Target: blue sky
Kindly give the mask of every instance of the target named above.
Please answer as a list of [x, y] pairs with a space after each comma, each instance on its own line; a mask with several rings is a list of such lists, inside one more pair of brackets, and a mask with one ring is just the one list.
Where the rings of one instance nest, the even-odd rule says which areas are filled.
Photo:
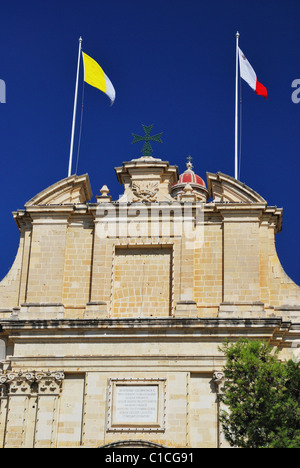
[[[123, 191], [115, 176], [114, 167], [140, 155], [140, 145], [132, 145], [132, 133], [142, 134], [141, 124], [154, 124], [153, 133], [163, 132], [163, 145], [153, 143], [154, 155], [177, 165], [184, 172], [187, 155], [192, 155], [195, 171], [205, 179], [206, 172], [222, 172], [234, 176], [235, 32], [240, 31], [240, 46], [255, 70], [259, 79], [268, 89], [268, 101], [257, 95], [242, 81], [242, 155], [240, 180], [258, 192], [272, 205], [283, 207], [283, 231], [275, 237], [279, 257], [286, 273], [300, 285], [299, 252], [299, 227], [298, 201], [299, 195], [300, 105], [292, 102], [292, 81], [300, 78], [299, 54], [300, 34], [300, 0], [215, 0], [211, 2], [196, 0], [109, 0], [76, 0], [28, 1], [12, 0], [1, 5], [0, 52], [0, 78], [6, 82], [6, 104], [0, 104], [1, 212], [0, 243], [1, 247], [0, 278], [5, 275], [14, 261], [20, 235], [10, 212], [23, 208], [26, 201], [50, 185], [67, 176], [79, 36], [83, 36], [83, 50], [99, 62], [115, 86], [117, 97], [114, 105], [110, 107], [108, 97], [85, 84], [83, 127], [77, 174], [89, 173], [94, 197], [103, 184], [107, 184], [115, 200]], [[82, 69], [81, 65], [78, 111], [79, 122], [82, 91]], [[76, 158], [79, 128], [77, 124], [75, 143]]]

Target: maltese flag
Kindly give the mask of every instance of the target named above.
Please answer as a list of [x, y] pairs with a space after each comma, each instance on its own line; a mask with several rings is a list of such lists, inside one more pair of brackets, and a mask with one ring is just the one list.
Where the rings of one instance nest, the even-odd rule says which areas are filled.
[[265, 96], [263, 97], [267, 98], [267, 90], [265, 86], [260, 83], [257, 79], [256, 73], [239, 47], [239, 59], [240, 71], [240, 75], [249, 85], [255, 92], [258, 95]]

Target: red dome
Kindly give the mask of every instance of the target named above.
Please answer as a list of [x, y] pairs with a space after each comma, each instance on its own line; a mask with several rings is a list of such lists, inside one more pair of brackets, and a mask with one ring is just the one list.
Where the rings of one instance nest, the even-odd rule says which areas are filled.
[[201, 185], [205, 187], [206, 186], [204, 182], [201, 177], [194, 173], [193, 171], [188, 170], [181, 174], [178, 181], [179, 184], [185, 184], [189, 183]]
[[187, 168], [185, 172], [179, 176], [178, 182], [173, 185], [171, 189], [171, 193], [172, 197], [181, 199], [186, 190], [186, 186], [190, 185], [192, 192], [198, 201], [202, 201], [206, 202], [208, 198], [208, 191], [205, 183], [201, 177], [196, 174], [193, 170], [193, 166], [190, 160], [187, 164]]
[[179, 176], [179, 179], [177, 183], [172, 186], [174, 187], [175, 185], [186, 184], [194, 184], [202, 186], [206, 189], [206, 185], [205, 183], [201, 177], [194, 173], [193, 168], [191, 162], [187, 162], [187, 169], [184, 173]]

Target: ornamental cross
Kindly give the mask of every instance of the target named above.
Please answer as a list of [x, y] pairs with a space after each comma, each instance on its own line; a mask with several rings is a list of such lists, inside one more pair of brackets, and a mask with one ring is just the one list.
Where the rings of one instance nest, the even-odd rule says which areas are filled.
[[188, 161], [186, 165], [188, 169], [192, 169], [193, 168], [192, 159], [193, 159], [190, 155], [187, 157], [187, 161]]
[[143, 156], [150, 157], [153, 150], [151, 146], [150, 141], [154, 141], [156, 142], [163, 143], [161, 139], [161, 137], [162, 133], [161, 133], [151, 136], [150, 133], [153, 127], [153, 125], [148, 126], [142, 125], [143, 128], [145, 133], [145, 136], [141, 136], [134, 134], [132, 134], [134, 138], [132, 144], [139, 142], [144, 141], [145, 143], [141, 151], [143, 155]]

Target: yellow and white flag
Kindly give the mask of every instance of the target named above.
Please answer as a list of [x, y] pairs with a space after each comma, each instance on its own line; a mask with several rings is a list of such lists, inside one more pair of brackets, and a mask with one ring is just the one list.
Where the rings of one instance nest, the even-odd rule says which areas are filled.
[[112, 105], [115, 99], [116, 95], [115, 90], [110, 80], [96, 61], [82, 51], [84, 67], [84, 81], [100, 90], [106, 94], [110, 99]]

